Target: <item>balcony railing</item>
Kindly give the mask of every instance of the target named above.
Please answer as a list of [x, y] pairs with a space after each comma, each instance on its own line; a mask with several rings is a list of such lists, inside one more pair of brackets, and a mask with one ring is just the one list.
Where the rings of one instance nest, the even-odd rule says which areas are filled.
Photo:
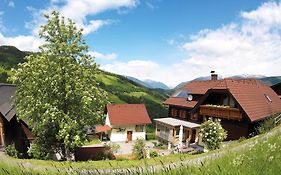
[[205, 115], [217, 117], [221, 118], [237, 120], [242, 120], [242, 114], [239, 109], [235, 108], [233, 108], [222, 106], [203, 105], [202, 105], [200, 107], [200, 115]]

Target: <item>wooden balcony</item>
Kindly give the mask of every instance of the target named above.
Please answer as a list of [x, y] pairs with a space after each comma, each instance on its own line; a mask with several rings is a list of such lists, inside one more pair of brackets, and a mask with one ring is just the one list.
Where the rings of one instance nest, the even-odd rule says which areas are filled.
[[238, 120], [242, 120], [242, 114], [239, 109], [235, 108], [226, 107], [220, 106], [202, 105], [200, 107], [200, 115], [205, 115], [212, 116], [220, 118], [229, 119]]

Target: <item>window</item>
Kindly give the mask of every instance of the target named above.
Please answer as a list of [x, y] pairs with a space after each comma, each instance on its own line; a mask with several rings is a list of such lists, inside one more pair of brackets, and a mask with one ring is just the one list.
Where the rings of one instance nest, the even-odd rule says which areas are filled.
[[268, 101], [271, 102], [272, 102], [272, 99], [266, 94], [264, 94]]
[[172, 117], [176, 117], [177, 115], [178, 110], [176, 109], [171, 109], [171, 115]]
[[144, 125], [136, 125], [136, 129], [135, 127], [136, 132], [143, 132], [144, 128]]
[[198, 121], [198, 113], [194, 113], [196, 114], [191, 115], [191, 120], [196, 121]]
[[185, 119], [186, 117], [186, 111], [184, 110], [180, 110], [179, 112], [179, 116], [180, 118]]

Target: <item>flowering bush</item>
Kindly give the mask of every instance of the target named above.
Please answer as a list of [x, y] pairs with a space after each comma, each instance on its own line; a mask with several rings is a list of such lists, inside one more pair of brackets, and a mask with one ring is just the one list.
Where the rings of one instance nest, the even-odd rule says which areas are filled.
[[220, 119], [216, 119], [214, 120], [210, 118], [201, 125], [201, 129], [202, 139], [203, 143], [207, 146], [207, 149], [212, 150], [217, 149], [219, 148], [222, 141], [227, 137], [227, 133], [222, 127], [220, 123]]

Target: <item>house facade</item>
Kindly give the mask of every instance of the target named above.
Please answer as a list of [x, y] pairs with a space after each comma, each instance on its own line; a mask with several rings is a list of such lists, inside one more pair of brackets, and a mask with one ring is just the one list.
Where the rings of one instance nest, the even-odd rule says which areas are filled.
[[177, 133], [186, 132], [186, 134], [182, 134], [183, 138], [178, 139], [189, 143], [198, 142], [198, 127], [209, 117], [222, 119], [221, 120], [222, 127], [228, 132], [227, 140], [233, 140], [238, 139], [241, 137], [248, 137], [251, 133], [255, 132], [255, 128], [259, 125], [259, 122], [276, 113], [281, 112], [281, 101], [276, 93], [268, 86], [263, 84], [259, 81], [254, 79], [241, 79], [237, 80], [231, 79], [226, 79], [218, 80], [214, 77], [212, 80], [204, 81], [193, 81], [188, 83], [180, 89], [164, 102], [169, 108], [168, 118], [174, 119], [178, 121], [183, 121], [200, 125], [194, 128], [190, 123], [189, 125], [179, 124], [183, 127], [183, 131], [179, 131], [178, 127], [172, 127], [174, 122], [166, 122], [155, 120], [157, 128], [156, 134], [158, 138], [163, 139], [160, 133], [164, 130], [170, 131], [170, 137], [178, 137]]
[[26, 156], [27, 149], [29, 146], [30, 140], [34, 139], [34, 137], [31, 132], [27, 125], [24, 121], [20, 120], [17, 120], [16, 111], [16, 109], [12, 106], [11, 102], [12, 96], [14, 96], [16, 88], [14, 85], [8, 84], [0, 84], [0, 148], [3, 148], [2, 149], [6, 146], [10, 144], [14, 144], [16, 148], [19, 152], [23, 153], [24, 156]]
[[96, 132], [105, 133], [111, 142], [118, 142], [133, 141], [138, 139], [136, 138], [140, 138], [145, 139], [146, 135], [146, 125], [151, 124], [151, 121], [144, 104], [109, 104], [106, 108], [106, 114], [105, 125], [103, 126], [97, 126], [96, 128]]

